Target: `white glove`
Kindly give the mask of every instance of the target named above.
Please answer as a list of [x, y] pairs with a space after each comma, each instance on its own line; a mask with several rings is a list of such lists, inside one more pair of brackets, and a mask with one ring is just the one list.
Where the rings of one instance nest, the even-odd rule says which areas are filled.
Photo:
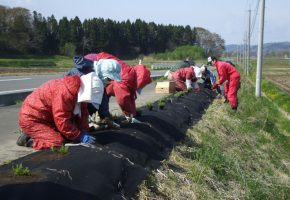
[[112, 124], [114, 128], [120, 128], [120, 125], [116, 123], [113, 121], [111, 121]]
[[190, 79], [186, 79], [186, 85], [187, 89], [190, 89], [192, 86], [192, 81]]
[[141, 121], [140, 121], [135, 118], [131, 116], [132, 117], [126, 116], [125, 115], [126, 120], [130, 123], [141, 123]]
[[131, 123], [142, 123], [142, 122], [133, 117], [131, 120]]

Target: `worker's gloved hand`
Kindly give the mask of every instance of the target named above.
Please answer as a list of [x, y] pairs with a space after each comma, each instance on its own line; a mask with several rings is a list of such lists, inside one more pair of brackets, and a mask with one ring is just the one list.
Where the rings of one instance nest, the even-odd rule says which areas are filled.
[[120, 125], [117, 123], [116, 123], [108, 117], [104, 117], [106, 118], [102, 119], [101, 123], [103, 123], [107, 125], [108, 125], [109, 128], [118, 128], [116, 129], [120, 128]]
[[142, 122], [133, 117], [125, 116], [126, 120], [130, 123], [140, 123]]
[[95, 137], [91, 136], [86, 132], [82, 132], [80, 138], [80, 142], [83, 143], [91, 144], [95, 143], [95, 139], [96, 141]]
[[142, 123], [142, 122], [133, 117], [131, 120], [131, 123]]
[[213, 84], [211, 89], [214, 90], [217, 88], [218, 84], [215, 83]]

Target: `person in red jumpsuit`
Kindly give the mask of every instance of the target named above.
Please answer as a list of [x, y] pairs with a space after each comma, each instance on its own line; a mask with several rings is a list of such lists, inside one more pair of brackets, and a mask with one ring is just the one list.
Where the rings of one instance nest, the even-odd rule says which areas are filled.
[[181, 91], [187, 89], [193, 88], [196, 92], [200, 91], [200, 89], [197, 83], [197, 81], [200, 77], [201, 79], [201, 71], [199, 67], [194, 66], [190, 66], [190, 67], [181, 68], [173, 72], [170, 72], [169, 76], [168, 77], [169, 80], [173, 80], [175, 81], [176, 89], [177, 91]]
[[224, 84], [224, 94], [225, 96], [228, 100], [233, 110], [236, 110], [238, 106], [237, 92], [239, 88], [240, 80], [240, 75], [239, 73], [230, 63], [221, 61], [216, 58], [217, 57], [211, 56], [213, 57], [208, 57], [208, 63], [216, 67], [218, 75], [218, 80], [215, 85], [211, 88], [216, 89], [218, 85], [220, 85]]
[[[115, 96], [115, 98], [126, 118], [130, 122], [134, 123], [139, 121], [135, 118], [136, 114], [136, 106], [135, 101], [137, 97], [136, 92], [139, 91], [148, 84], [151, 83], [150, 71], [145, 66], [140, 64], [135, 66], [130, 66], [128, 65], [120, 59], [108, 53], [104, 52], [101, 52], [96, 54], [92, 53], [85, 56], [85, 58], [91, 60], [95, 61], [94, 66], [96, 67], [99, 60], [105, 59], [113, 59], [117, 61], [121, 66], [121, 81], [117, 81], [111, 80], [107, 83], [105, 83], [105, 91], [108, 96]], [[96, 73], [99, 70], [95, 68]], [[109, 110], [109, 106], [105, 106], [108, 108]]]
[[89, 135], [88, 114], [87, 103], [92, 103], [97, 108], [101, 103], [104, 87], [101, 81], [94, 72], [93, 72], [81, 77], [77, 75], [69, 76], [65, 76], [62, 78], [48, 81], [33, 91], [24, 101], [19, 112], [19, 123], [22, 133], [16, 142], [20, 146], [32, 147], [37, 150], [60, 146], [67, 142], [71, 142], [94, 143], [95, 138]]

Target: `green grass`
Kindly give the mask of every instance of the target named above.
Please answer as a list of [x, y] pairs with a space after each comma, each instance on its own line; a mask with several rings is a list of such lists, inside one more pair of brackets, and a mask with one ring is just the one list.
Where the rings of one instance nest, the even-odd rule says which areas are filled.
[[[152, 172], [150, 180], [155, 180], [151, 188], [150, 181], [141, 185], [138, 199], [255, 199], [290, 199], [290, 125], [289, 120], [284, 117], [273, 103], [264, 97], [256, 97], [254, 88], [251, 83], [243, 79], [242, 87], [239, 92], [239, 107], [237, 113], [231, 110], [229, 104], [225, 104], [216, 99], [208, 109], [201, 119], [197, 124], [187, 131], [185, 139], [173, 149], [168, 159], [164, 161], [159, 169]], [[168, 163], [178, 166], [173, 169], [169, 167]]]
[[0, 58], [0, 67], [11, 67], [30, 68], [47, 68], [45, 67], [52, 68], [70, 68], [74, 65], [73, 64], [72, 58], [63, 56], [13, 56], [15, 57], [4, 58]]
[[[286, 59], [280, 58], [264, 58], [262, 67], [262, 71], [263, 75], [273, 75], [277, 74], [282, 75], [290, 75], [290, 61]], [[256, 69], [257, 63], [256, 59], [252, 59], [251, 61], [250, 68], [250, 73], [254, 74], [256, 73]]]
[[22, 165], [22, 163], [18, 164], [16, 166], [12, 167], [12, 171], [15, 176], [26, 176], [30, 174], [30, 172], [29, 168]]
[[263, 80], [262, 83], [262, 88], [264, 93], [273, 101], [281, 108], [287, 112], [290, 113], [290, 95], [271, 82], [266, 80]]
[[201, 48], [197, 46], [185, 45], [186, 46], [177, 47], [175, 50], [171, 51], [167, 51], [164, 53], [158, 53], [153, 55], [153, 57], [157, 59], [161, 59], [166, 60], [166, 59], [175, 60], [183, 60], [187, 58], [190, 58], [194, 60], [197, 59], [201, 59], [205, 57], [205, 54], [204, 49]]
[[23, 101], [24, 100], [16, 100], [15, 103], [17, 105], [22, 105]]
[[180, 91], [175, 93], [173, 96], [177, 98], [179, 98], [183, 96], [189, 92], [190, 91], [192, 90], [183, 90], [185, 91]]
[[148, 109], [148, 110], [152, 110], [153, 108], [153, 103], [151, 102], [147, 102], [146, 105]]
[[159, 100], [158, 102], [158, 106], [160, 110], [163, 110], [165, 106], [165, 102], [163, 100]]

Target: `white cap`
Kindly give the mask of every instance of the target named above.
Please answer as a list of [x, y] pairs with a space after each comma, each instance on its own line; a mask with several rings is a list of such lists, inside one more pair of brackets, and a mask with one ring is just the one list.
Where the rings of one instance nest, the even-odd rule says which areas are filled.
[[208, 63], [212, 62], [212, 58], [210, 57], [208, 57]]

